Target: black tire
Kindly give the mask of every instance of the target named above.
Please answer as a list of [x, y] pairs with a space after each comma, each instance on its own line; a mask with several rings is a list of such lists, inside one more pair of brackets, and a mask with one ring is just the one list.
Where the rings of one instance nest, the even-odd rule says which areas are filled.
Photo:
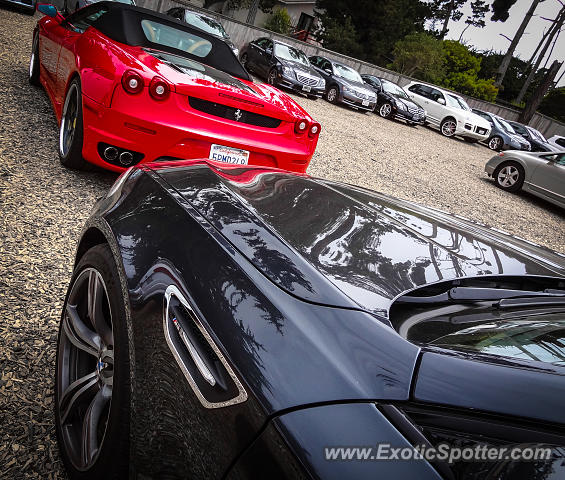
[[478, 143], [479, 140], [474, 138], [464, 137], [464, 140], [468, 143], [475, 144], [473, 143]]
[[339, 97], [339, 91], [338, 87], [334, 85], [329, 88], [326, 94], [326, 100], [331, 103], [335, 105], [338, 101]]
[[29, 84], [36, 86], [40, 86], [40, 74], [39, 51], [39, 36], [37, 32], [33, 35], [32, 46], [32, 50], [30, 59], [29, 74]]
[[486, 142], [489, 149], [496, 151], [500, 151], [502, 148], [504, 143], [503, 139], [500, 136], [496, 135], [487, 140]]
[[440, 131], [442, 135], [449, 138], [454, 136], [455, 134], [456, 123], [455, 119], [451, 117], [446, 117], [448, 118], [443, 119], [440, 125]]
[[393, 108], [390, 102], [385, 102], [379, 107], [378, 108], [378, 114], [383, 118], [391, 118], [393, 110]]
[[493, 172], [493, 176], [496, 186], [508, 192], [516, 192], [521, 189], [525, 178], [525, 172], [521, 165], [516, 162], [508, 161], [500, 164]]
[[247, 53], [243, 53], [240, 58], [241, 63], [245, 69], [249, 72], [251, 71], [251, 70], [248, 63], [248, 55]]
[[[125, 305], [117, 269], [110, 248], [105, 244], [94, 247], [87, 251], [75, 268], [65, 302], [59, 332], [56, 362], [55, 387], [55, 424], [60, 453], [70, 479], [120, 479], [128, 477], [129, 449], [130, 374], [129, 353]], [[110, 328], [113, 344], [111, 349], [106, 349], [113, 359], [113, 369], [108, 369], [108, 357], [92, 356], [75, 346], [66, 332], [77, 325], [89, 328], [87, 335], [100, 331], [89, 320], [89, 302], [92, 277], [97, 282], [92, 290], [99, 292], [100, 303], [93, 303], [101, 308], [94, 310], [107, 319], [112, 319], [104, 325]], [[85, 370], [83, 360], [92, 357], [95, 369], [92, 386], [82, 392], [75, 386], [78, 399], [69, 401], [69, 413], [63, 425], [61, 419], [68, 404], [60, 404], [64, 389], [69, 390], [69, 382], [76, 376], [84, 376]], [[83, 464], [85, 451], [92, 451], [83, 446], [84, 426], [91, 417], [97, 418], [94, 429], [97, 448], [89, 465]], [[89, 418], [86, 412], [93, 412], [95, 403], [103, 389], [107, 389], [107, 371], [112, 377], [111, 395], [105, 401], [98, 418], [95, 413]], [[78, 322], [71, 321], [67, 309], [77, 312]], [[102, 346], [104, 336], [103, 332], [97, 339]], [[69, 372], [70, 378], [65, 377], [65, 372]], [[79, 336], [72, 334], [75, 341]], [[99, 324], [107, 320], [98, 320]]]
[[267, 83], [271, 85], [276, 86], [277, 84], [276, 80], [277, 76], [277, 70], [274, 68], [273, 68], [268, 72], [267, 79]]
[[35, 8], [26, 8], [25, 10], [24, 8], [24, 13], [30, 16], [33, 16], [35, 13]]
[[82, 96], [80, 81], [77, 76], [70, 83], [65, 98], [59, 131], [59, 155], [61, 163], [68, 168], [79, 170], [84, 170], [89, 169], [89, 164], [82, 158], [83, 136], [83, 119]]

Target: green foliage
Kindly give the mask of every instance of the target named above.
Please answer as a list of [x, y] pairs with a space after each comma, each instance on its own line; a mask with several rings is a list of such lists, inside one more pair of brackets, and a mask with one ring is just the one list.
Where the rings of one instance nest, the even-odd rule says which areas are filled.
[[291, 18], [286, 8], [277, 8], [265, 24], [265, 28], [274, 32], [280, 33], [286, 35], [290, 33], [292, 29]]
[[422, 32], [420, 33], [413, 33], [408, 35], [396, 43], [393, 49], [393, 53], [394, 61], [387, 67], [402, 74], [415, 77], [432, 83], [440, 81], [443, 75], [444, 54], [442, 42], [433, 36]]
[[[227, 0], [226, 6], [230, 10], [235, 10], [249, 8], [251, 7], [254, 0]], [[258, 5], [258, 9], [266, 13], [270, 13], [273, 11], [273, 7], [278, 3], [277, 0], [259, 0]], [[218, 1], [216, 0], [205, 0], [204, 8], [208, 8], [212, 5]]]
[[[424, 24], [430, 13], [429, 7], [426, 2], [419, 0], [316, 0], [316, 10], [323, 13], [317, 14], [322, 27], [318, 34], [324, 46], [342, 53], [377, 64], [384, 65], [391, 61], [392, 50], [396, 42], [410, 33], [424, 31]], [[342, 42], [338, 34], [344, 35]]]
[[545, 96], [540, 105], [538, 109], [540, 112], [555, 119], [559, 121], [565, 122], [565, 87], [561, 87], [555, 89], [551, 91]]

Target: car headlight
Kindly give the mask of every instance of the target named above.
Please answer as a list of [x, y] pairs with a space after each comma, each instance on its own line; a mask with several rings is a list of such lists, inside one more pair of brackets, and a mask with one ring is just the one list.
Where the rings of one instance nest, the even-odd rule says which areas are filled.
[[322, 78], [320, 78], [319, 82], [319, 86], [323, 88], [325, 88], [325, 84], [326, 84], [325, 80]]
[[346, 92], [353, 92], [353, 90], [349, 87], [347, 85], [343, 85], [343, 91]]
[[292, 77], [294, 73], [293, 69], [287, 66], [282, 65], [282, 74], [288, 77]]
[[398, 109], [403, 110], [407, 110], [407, 108], [405, 104], [401, 102], [396, 102], [396, 105]]

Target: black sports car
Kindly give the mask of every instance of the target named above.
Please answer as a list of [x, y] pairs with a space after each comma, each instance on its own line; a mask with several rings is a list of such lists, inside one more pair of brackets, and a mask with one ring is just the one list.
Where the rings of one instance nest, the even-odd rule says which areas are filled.
[[521, 135], [526, 140], [530, 143], [532, 152], [556, 152], [562, 150], [550, 144], [541, 132], [527, 125], [512, 121], [507, 121], [517, 134]]
[[[222, 166], [204, 161], [150, 163], [127, 170], [96, 206], [79, 240], [74, 271], [64, 306], [58, 343], [55, 396], [56, 430], [64, 463], [71, 478], [189, 478], [224, 479], [279, 478], [353, 479], [527, 478], [532, 479], [563, 478], [565, 435], [565, 257], [450, 215], [363, 189], [263, 167]], [[473, 448], [542, 445], [549, 453], [545, 459], [522, 462], [487, 459], [475, 462], [394, 458], [377, 460], [371, 449], [387, 445], [409, 452], [446, 445]], [[346, 448], [369, 447], [362, 458]]]
[[373, 90], [365, 85], [359, 73], [354, 69], [347, 65], [319, 56], [310, 56], [309, 60], [318, 73], [325, 79], [326, 85], [326, 99], [331, 103], [342, 103], [355, 108], [363, 110], [374, 111], [376, 103], [376, 95]]
[[242, 48], [240, 59], [243, 65], [249, 70], [267, 79], [268, 83], [279, 87], [293, 90], [305, 94], [310, 98], [318, 98], [322, 96], [325, 90], [325, 81], [312, 67], [307, 57], [301, 50], [282, 42], [265, 37], [250, 42]]
[[399, 85], [382, 78], [367, 74], [361, 74], [363, 81], [373, 89], [377, 95], [377, 105], [375, 110], [382, 118], [394, 118], [406, 120], [408, 124], [424, 124], [426, 117], [426, 111], [419, 105], [413, 101]]

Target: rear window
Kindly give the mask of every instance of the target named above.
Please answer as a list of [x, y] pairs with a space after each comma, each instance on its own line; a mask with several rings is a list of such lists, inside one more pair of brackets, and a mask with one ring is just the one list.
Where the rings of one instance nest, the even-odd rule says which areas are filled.
[[186, 52], [195, 56], [203, 58], [209, 54], [212, 48], [212, 43], [206, 39], [202, 38], [195, 34], [185, 31], [151, 20], [143, 19], [141, 23], [142, 28], [147, 40], [152, 43], [163, 46]]

